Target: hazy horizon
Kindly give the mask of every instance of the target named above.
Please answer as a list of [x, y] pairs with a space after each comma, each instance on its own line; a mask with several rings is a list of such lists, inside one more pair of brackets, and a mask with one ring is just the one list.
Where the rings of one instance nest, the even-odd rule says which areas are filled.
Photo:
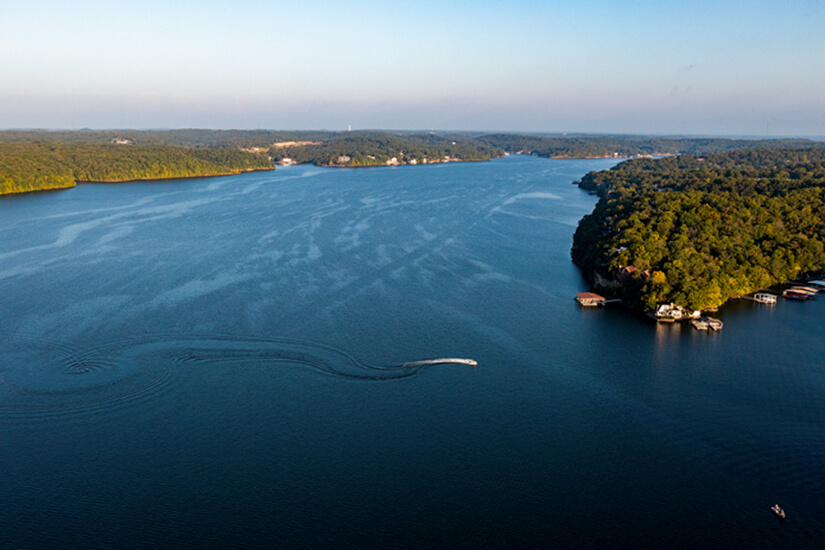
[[48, 0], [6, 5], [0, 35], [0, 128], [109, 129], [205, 128], [218, 129], [422, 129], [532, 133], [802, 137], [825, 137], [825, 40], [819, 28], [825, 17], [825, 4], [813, 0], [709, 2], [631, 1], [618, 4], [605, 0], [553, 3], [530, 0], [503, 5], [492, 2], [419, 2], [413, 6], [393, 1], [358, 0], [345, 4], [319, 0], [297, 3], [250, 1], [242, 6], [218, 1], [163, 3], [84, 0], [68, 4]]
[[0, 131], [43, 132], [158, 132], [186, 130], [211, 131], [286, 132], [304, 132], [357, 133], [361, 132], [412, 133], [418, 134], [422, 133], [482, 135], [503, 134], [524, 135], [547, 137], [604, 137], [641, 138], [730, 139], [759, 140], [771, 139], [805, 139], [815, 141], [825, 141], [825, 135], [748, 135], [726, 134], [654, 133], [579, 132], [514, 131], [497, 129], [485, 130], [393, 128], [297, 128], [245, 128], [171, 127], [128, 127], [72, 128], [15, 127], [11, 128], [0, 128]]

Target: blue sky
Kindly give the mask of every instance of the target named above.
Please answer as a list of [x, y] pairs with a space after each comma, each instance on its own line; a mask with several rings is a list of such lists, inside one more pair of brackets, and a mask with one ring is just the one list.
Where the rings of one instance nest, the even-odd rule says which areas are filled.
[[334, 1], [157, 1], [81, 0], [70, 2], [0, 0], [0, 128], [148, 128], [171, 127], [305, 129], [363, 128], [744, 135], [825, 135], [825, 3], [819, 0], [753, 1], [509, 1], [402, 2], [369, 0]]

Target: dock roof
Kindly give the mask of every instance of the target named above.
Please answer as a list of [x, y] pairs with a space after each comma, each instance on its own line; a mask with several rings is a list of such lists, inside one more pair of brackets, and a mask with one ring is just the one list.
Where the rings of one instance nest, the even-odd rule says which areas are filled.
[[583, 300], [599, 300], [603, 301], [605, 298], [595, 293], [589, 292], [582, 292], [580, 293], [576, 293], [577, 297]]

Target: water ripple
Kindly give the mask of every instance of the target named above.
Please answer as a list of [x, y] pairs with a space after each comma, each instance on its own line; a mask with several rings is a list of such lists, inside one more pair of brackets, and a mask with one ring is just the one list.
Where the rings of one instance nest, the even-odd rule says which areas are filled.
[[86, 350], [77, 350], [60, 342], [16, 336], [14, 350], [3, 355], [3, 369], [0, 373], [0, 417], [25, 419], [93, 413], [105, 408], [119, 409], [152, 402], [181, 382], [181, 376], [209, 366], [219, 366], [235, 368], [297, 365], [339, 378], [367, 381], [386, 381], [407, 378], [436, 365], [456, 360], [415, 361], [403, 364], [379, 366], [360, 362], [344, 351], [329, 346], [296, 340], [243, 338], [211, 335], [207, 336], [148, 336], [113, 342]]

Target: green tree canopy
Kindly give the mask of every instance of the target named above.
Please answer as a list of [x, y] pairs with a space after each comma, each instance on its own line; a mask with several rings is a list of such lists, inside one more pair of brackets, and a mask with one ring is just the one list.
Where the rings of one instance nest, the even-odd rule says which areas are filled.
[[[593, 212], [582, 219], [573, 239], [572, 258], [592, 281], [614, 281], [601, 290], [620, 294], [628, 304], [639, 309], [650, 309], [659, 301], [671, 301], [695, 309], [716, 308], [730, 298], [825, 268], [825, 146], [801, 149], [754, 149], [700, 156], [690, 155], [658, 159], [642, 159], [623, 162], [612, 169], [583, 177], [580, 186], [598, 193], [600, 198]], [[618, 277], [619, 270], [626, 265], [637, 268], [630, 277]]]

